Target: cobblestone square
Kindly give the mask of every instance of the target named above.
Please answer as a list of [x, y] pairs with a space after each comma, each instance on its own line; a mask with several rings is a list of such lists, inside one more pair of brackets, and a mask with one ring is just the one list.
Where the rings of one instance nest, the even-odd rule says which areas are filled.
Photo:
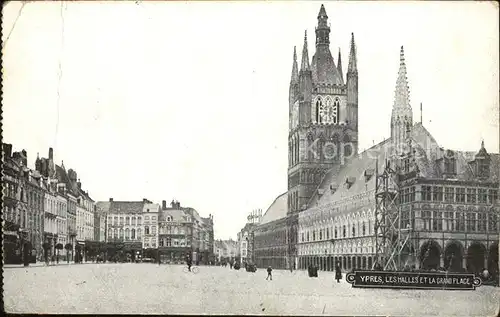
[[319, 278], [308, 278], [306, 271], [273, 271], [273, 281], [266, 281], [266, 271], [260, 268], [256, 273], [249, 273], [244, 270], [237, 271], [227, 268], [200, 266], [198, 274], [184, 273], [182, 265], [132, 264], [89, 264], [44, 267], [4, 268], [4, 300], [6, 312], [15, 313], [154, 314], [251, 314], [280, 315], [388, 315], [411, 316], [496, 316], [500, 300], [500, 289], [483, 285], [474, 291], [359, 289], [353, 289], [344, 279], [340, 284], [334, 283], [332, 273], [319, 271]]

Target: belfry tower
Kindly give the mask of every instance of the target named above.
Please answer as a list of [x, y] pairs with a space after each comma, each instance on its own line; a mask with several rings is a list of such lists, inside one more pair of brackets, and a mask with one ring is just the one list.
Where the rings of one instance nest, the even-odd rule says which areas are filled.
[[346, 164], [352, 156], [357, 154], [358, 146], [358, 76], [354, 33], [351, 37], [350, 50], [347, 73], [344, 78], [343, 74], [340, 48], [336, 65], [330, 50], [330, 26], [325, 8], [322, 4], [317, 19], [318, 23], [315, 29], [315, 52], [311, 61], [309, 60], [307, 31], [305, 32], [299, 71], [296, 48], [294, 48], [292, 69], [289, 92], [289, 137], [288, 152], [289, 156], [288, 175], [288, 213], [294, 213], [304, 210], [326, 172], [332, 169], [339, 169], [342, 164]]

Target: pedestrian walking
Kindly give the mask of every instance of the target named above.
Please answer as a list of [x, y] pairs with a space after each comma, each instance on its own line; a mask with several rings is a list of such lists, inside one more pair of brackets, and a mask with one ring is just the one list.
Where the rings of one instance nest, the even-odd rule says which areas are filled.
[[337, 281], [337, 283], [340, 283], [340, 281], [342, 278], [342, 273], [339, 265], [337, 262], [335, 269], [335, 278]]
[[270, 265], [267, 269], [268, 276], [267, 274], [266, 280], [268, 280], [270, 278], [271, 281], [272, 279], [272, 269]]

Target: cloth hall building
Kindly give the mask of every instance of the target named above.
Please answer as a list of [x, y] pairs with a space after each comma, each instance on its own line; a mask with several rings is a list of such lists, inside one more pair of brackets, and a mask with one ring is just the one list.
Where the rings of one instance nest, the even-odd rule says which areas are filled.
[[345, 270], [374, 267], [376, 254], [375, 236], [376, 180], [388, 164], [393, 167], [397, 179], [399, 196], [396, 203], [401, 212], [401, 226], [411, 232], [411, 238], [402, 253], [406, 264], [417, 268], [436, 269], [440, 267], [452, 270], [477, 272], [485, 268], [498, 270], [498, 251], [500, 206], [498, 200], [500, 155], [488, 152], [483, 142], [475, 153], [442, 148], [421, 122], [414, 122], [410, 102], [403, 46], [400, 52], [400, 63], [390, 124], [391, 134], [389, 138], [358, 154], [358, 74], [355, 43], [352, 35], [347, 73], [344, 82], [340, 52], [336, 65], [329, 49], [329, 29], [325, 7], [321, 5], [316, 30], [316, 51], [310, 64], [305, 36], [299, 72], [295, 51], [293, 63], [289, 99], [289, 147], [288, 192], [278, 197], [263, 216], [264, 221], [255, 230], [255, 260], [258, 266], [271, 265], [276, 268], [296, 267], [302, 270], [312, 264], [323, 270], [333, 270], [337, 263]]

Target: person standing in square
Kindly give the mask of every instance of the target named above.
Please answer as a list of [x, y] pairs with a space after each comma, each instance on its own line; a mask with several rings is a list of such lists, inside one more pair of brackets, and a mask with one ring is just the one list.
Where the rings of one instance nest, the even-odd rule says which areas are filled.
[[267, 274], [266, 280], [268, 280], [270, 278], [271, 281], [272, 279], [272, 269], [270, 265], [267, 269], [268, 276]]

